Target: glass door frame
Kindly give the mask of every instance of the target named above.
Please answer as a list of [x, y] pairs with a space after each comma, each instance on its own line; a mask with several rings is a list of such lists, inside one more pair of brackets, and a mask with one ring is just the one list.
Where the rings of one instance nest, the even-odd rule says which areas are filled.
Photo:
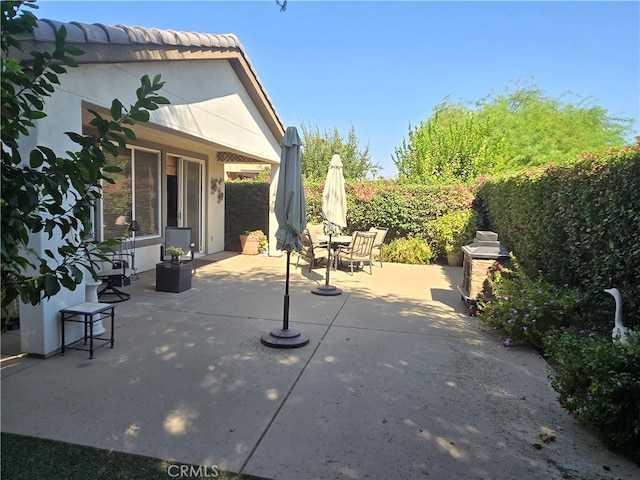
[[[206, 164], [204, 160], [182, 156], [178, 156], [179, 160], [178, 169], [178, 225], [182, 227], [192, 227], [192, 230], [198, 238], [191, 238], [196, 245], [195, 253], [204, 253], [205, 237], [205, 201], [206, 197], [205, 184], [205, 170]], [[197, 224], [191, 218], [194, 214], [189, 215], [187, 211], [188, 205], [187, 190], [186, 185], [189, 179], [187, 177], [187, 167], [189, 163], [198, 165], [198, 190], [197, 213], [195, 213]]]

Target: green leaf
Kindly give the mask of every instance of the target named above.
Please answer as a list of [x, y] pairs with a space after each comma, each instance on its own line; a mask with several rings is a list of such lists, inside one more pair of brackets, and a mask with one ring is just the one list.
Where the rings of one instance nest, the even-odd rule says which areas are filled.
[[113, 100], [110, 112], [113, 119], [116, 120], [120, 119], [122, 115], [123, 106], [121, 102], [117, 99]]
[[54, 295], [60, 291], [60, 285], [56, 277], [50, 273], [46, 273], [44, 279], [44, 293], [46, 297], [50, 297]]
[[142, 111], [131, 112], [130, 117], [134, 120], [140, 122], [148, 122], [150, 117], [150, 113], [145, 110], [140, 110]]
[[31, 168], [39, 168], [44, 162], [44, 155], [39, 150], [35, 149], [30, 152], [30, 164]]
[[83, 274], [81, 270], [75, 266], [73, 265], [69, 265], [70, 274], [74, 279], [75, 283], [81, 283], [83, 279]]
[[133, 130], [124, 127], [120, 130], [126, 135], [129, 140], [136, 140], [136, 136]]
[[79, 56], [84, 54], [85, 52], [82, 50], [72, 45], [67, 44], [65, 47], [65, 51], [70, 55]]

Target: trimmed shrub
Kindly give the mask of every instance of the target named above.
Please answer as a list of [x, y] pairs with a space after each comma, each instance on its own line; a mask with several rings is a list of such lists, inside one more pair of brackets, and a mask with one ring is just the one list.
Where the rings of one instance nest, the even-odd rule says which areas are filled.
[[435, 252], [439, 255], [444, 255], [448, 253], [460, 251], [461, 247], [472, 242], [478, 229], [478, 215], [472, 208], [465, 209], [444, 214], [428, 222], [424, 226], [425, 234]]
[[558, 402], [582, 424], [595, 431], [607, 446], [613, 450], [625, 454], [640, 465], [640, 343], [634, 341], [624, 345], [588, 332], [575, 333], [571, 330], [549, 335], [545, 340], [545, 350], [552, 360], [548, 368], [548, 373], [553, 387], [558, 393]]
[[388, 244], [383, 244], [381, 250], [381, 254], [383, 261], [396, 263], [415, 264], [430, 264], [435, 257], [428, 243], [423, 239], [416, 237], [400, 238], [393, 240]]

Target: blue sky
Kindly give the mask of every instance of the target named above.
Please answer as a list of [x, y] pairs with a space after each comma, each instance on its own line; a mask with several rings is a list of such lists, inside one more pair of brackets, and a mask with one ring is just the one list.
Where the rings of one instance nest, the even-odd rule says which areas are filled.
[[[409, 123], [416, 125], [430, 116], [434, 107], [448, 96], [455, 101], [473, 101], [523, 85], [535, 85], [547, 95], [574, 102], [589, 96], [591, 103], [607, 109], [609, 114], [635, 120], [634, 136], [640, 134], [640, 2], [448, 2], [319, 1], [289, 0], [286, 11], [281, 13], [273, 0], [251, 1], [75, 1], [39, 0], [36, 16], [55, 20], [127, 25], [212, 33], [232, 33], [237, 34], [285, 126], [307, 124], [327, 131], [336, 126], [344, 136], [353, 125], [362, 148], [368, 144], [372, 161], [383, 166], [382, 175], [389, 177], [397, 173], [391, 157], [407, 135]], [[569, 91], [575, 96], [561, 97]]]

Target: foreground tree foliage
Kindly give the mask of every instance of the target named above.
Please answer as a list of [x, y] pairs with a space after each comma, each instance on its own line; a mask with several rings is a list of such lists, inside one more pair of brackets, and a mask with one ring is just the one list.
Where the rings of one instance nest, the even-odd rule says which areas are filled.
[[527, 86], [495, 96], [489, 96], [473, 103], [455, 103], [447, 99], [435, 107], [433, 115], [416, 127], [409, 125], [409, 133], [393, 157], [400, 179], [414, 183], [471, 182], [480, 176], [551, 163], [563, 166], [584, 151], [591, 152], [625, 144], [625, 139], [631, 132], [633, 120], [611, 117], [605, 108], [590, 104], [590, 98], [580, 99], [574, 102], [548, 97], [539, 88]]
[[[101, 253], [106, 245], [92, 241], [81, 241], [92, 232], [91, 213], [94, 201], [100, 197], [101, 181], [112, 182], [105, 174], [115, 170], [107, 168], [105, 154], [117, 155], [117, 148], [136, 138], [130, 126], [149, 120], [149, 111], [169, 101], [155, 94], [163, 85], [158, 75], [152, 80], [144, 76], [137, 91], [137, 101], [127, 109], [117, 99], [112, 102], [109, 120], [92, 110], [90, 124], [97, 133], [93, 137], [71, 132], [65, 134], [80, 147], [78, 152], [66, 152], [67, 157], [58, 157], [48, 146], [38, 146], [22, 159], [19, 143], [20, 137], [27, 136], [37, 120], [46, 117], [44, 100], [52, 95], [67, 67], [78, 66], [73, 57], [82, 54], [81, 50], [65, 44], [66, 30], [60, 27], [53, 52], [30, 52], [33, 58], [28, 67], [23, 67], [17, 58], [10, 57], [11, 49], [23, 49], [20, 40], [32, 34], [38, 19], [23, 7], [36, 8], [31, 1], [2, 1], [2, 7], [2, 172], [1, 221], [1, 276], [3, 309], [18, 297], [24, 302], [34, 304], [54, 295], [63, 287], [73, 290], [83, 279], [83, 268], [95, 274], [96, 261], [106, 259]], [[30, 235], [47, 233], [50, 244], [40, 252], [29, 246]]]
[[354, 127], [351, 127], [345, 139], [336, 126], [332, 131], [321, 132], [317, 126], [312, 127], [302, 122], [301, 126], [303, 143], [301, 157], [302, 170], [306, 180], [317, 181], [324, 180], [327, 174], [328, 166], [334, 152], [338, 152], [341, 157], [345, 179], [364, 180], [368, 173], [376, 174], [381, 167], [376, 164], [372, 164], [368, 145], [361, 149]]

